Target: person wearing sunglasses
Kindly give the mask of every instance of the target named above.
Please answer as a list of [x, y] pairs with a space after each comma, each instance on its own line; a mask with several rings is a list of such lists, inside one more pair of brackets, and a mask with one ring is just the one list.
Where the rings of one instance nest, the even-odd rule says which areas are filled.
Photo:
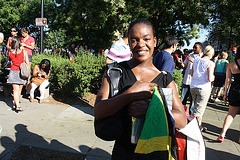
[[11, 43], [12, 37], [17, 36], [18, 32], [16, 28], [14, 26], [11, 30], [11, 34], [12, 36], [8, 38], [7, 46], [5, 46], [9, 49], [11, 49]]

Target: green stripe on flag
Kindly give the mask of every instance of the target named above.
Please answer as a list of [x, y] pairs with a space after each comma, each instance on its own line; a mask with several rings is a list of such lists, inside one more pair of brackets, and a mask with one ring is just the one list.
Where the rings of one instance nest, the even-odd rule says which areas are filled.
[[149, 104], [149, 108], [148, 109], [145, 117], [145, 121], [135, 150], [135, 153], [146, 154], [156, 151], [169, 151], [171, 146], [171, 136], [169, 136], [169, 130], [167, 117], [162, 99], [160, 95], [157, 87], [154, 87], [154, 92], [151, 100]]

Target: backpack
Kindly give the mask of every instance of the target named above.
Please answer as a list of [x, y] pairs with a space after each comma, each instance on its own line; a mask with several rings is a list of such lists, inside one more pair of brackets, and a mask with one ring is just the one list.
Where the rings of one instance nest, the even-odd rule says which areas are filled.
[[[101, 139], [108, 141], [112, 141], [117, 139], [122, 135], [123, 131], [123, 126], [122, 117], [121, 119], [122, 114], [121, 109], [120, 111], [116, 113], [116, 114], [101, 120], [94, 120], [94, 127], [96, 136], [100, 138]], [[120, 79], [122, 75], [122, 71], [118, 66], [117, 62], [112, 63], [108, 64], [107, 65], [107, 75], [109, 76], [110, 80], [110, 97], [111, 97], [115, 96], [118, 92], [118, 87], [119, 79]]]

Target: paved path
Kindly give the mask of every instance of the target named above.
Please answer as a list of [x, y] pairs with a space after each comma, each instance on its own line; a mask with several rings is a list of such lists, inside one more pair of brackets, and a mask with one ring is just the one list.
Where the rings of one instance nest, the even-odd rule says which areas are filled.
[[[45, 150], [45, 159], [74, 159], [99, 160], [110, 160], [111, 152], [113, 146], [113, 142], [106, 142], [99, 139], [94, 135], [93, 120], [93, 107], [86, 107], [65, 105], [44, 103], [45, 104], [38, 104], [37, 102], [31, 103], [26, 99], [22, 98], [21, 101], [21, 105], [24, 110], [23, 112], [17, 113], [11, 110], [12, 102], [12, 97], [5, 97], [0, 94], [0, 123], [2, 127], [2, 131], [0, 134], [0, 159], [5, 160], [11, 159], [11, 157], [16, 157], [26, 153], [31, 154], [31, 152], [35, 152], [29, 159], [37, 159], [38, 156], [43, 156], [41, 149]], [[235, 118], [233, 123], [227, 134], [228, 138], [221, 144], [214, 142], [220, 132], [223, 121], [227, 111], [227, 107], [222, 105], [217, 105], [209, 104], [203, 119], [203, 125], [208, 127], [208, 131], [203, 134], [206, 144], [206, 160], [227, 160], [225, 159], [235, 160], [240, 159], [240, 145], [236, 143], [237, 139], [240, 134], [239, 129], [239, 125], [240, 119], [239, 115]], [[62, 158], [56, 157], [58, 156], [62, 155]], [[36, 147], [38, 151], [36, 153]]]

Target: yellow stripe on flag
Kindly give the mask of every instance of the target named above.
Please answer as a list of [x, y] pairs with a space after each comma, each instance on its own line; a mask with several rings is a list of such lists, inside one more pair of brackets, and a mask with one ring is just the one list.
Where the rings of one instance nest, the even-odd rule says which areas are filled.
[[172, 147], [168, 144], [171, 144], [171, 139], [173, 139], [169, 136], [163, 136], [161, 137], [156, 137], [146, 140], [139, 139], [138, 142], [138, 144], [135, 150], [135, 153], [143, 154], [147, 154], [151, 153], [155, 151], [163, 151], [170, 150], [170, 147]]

